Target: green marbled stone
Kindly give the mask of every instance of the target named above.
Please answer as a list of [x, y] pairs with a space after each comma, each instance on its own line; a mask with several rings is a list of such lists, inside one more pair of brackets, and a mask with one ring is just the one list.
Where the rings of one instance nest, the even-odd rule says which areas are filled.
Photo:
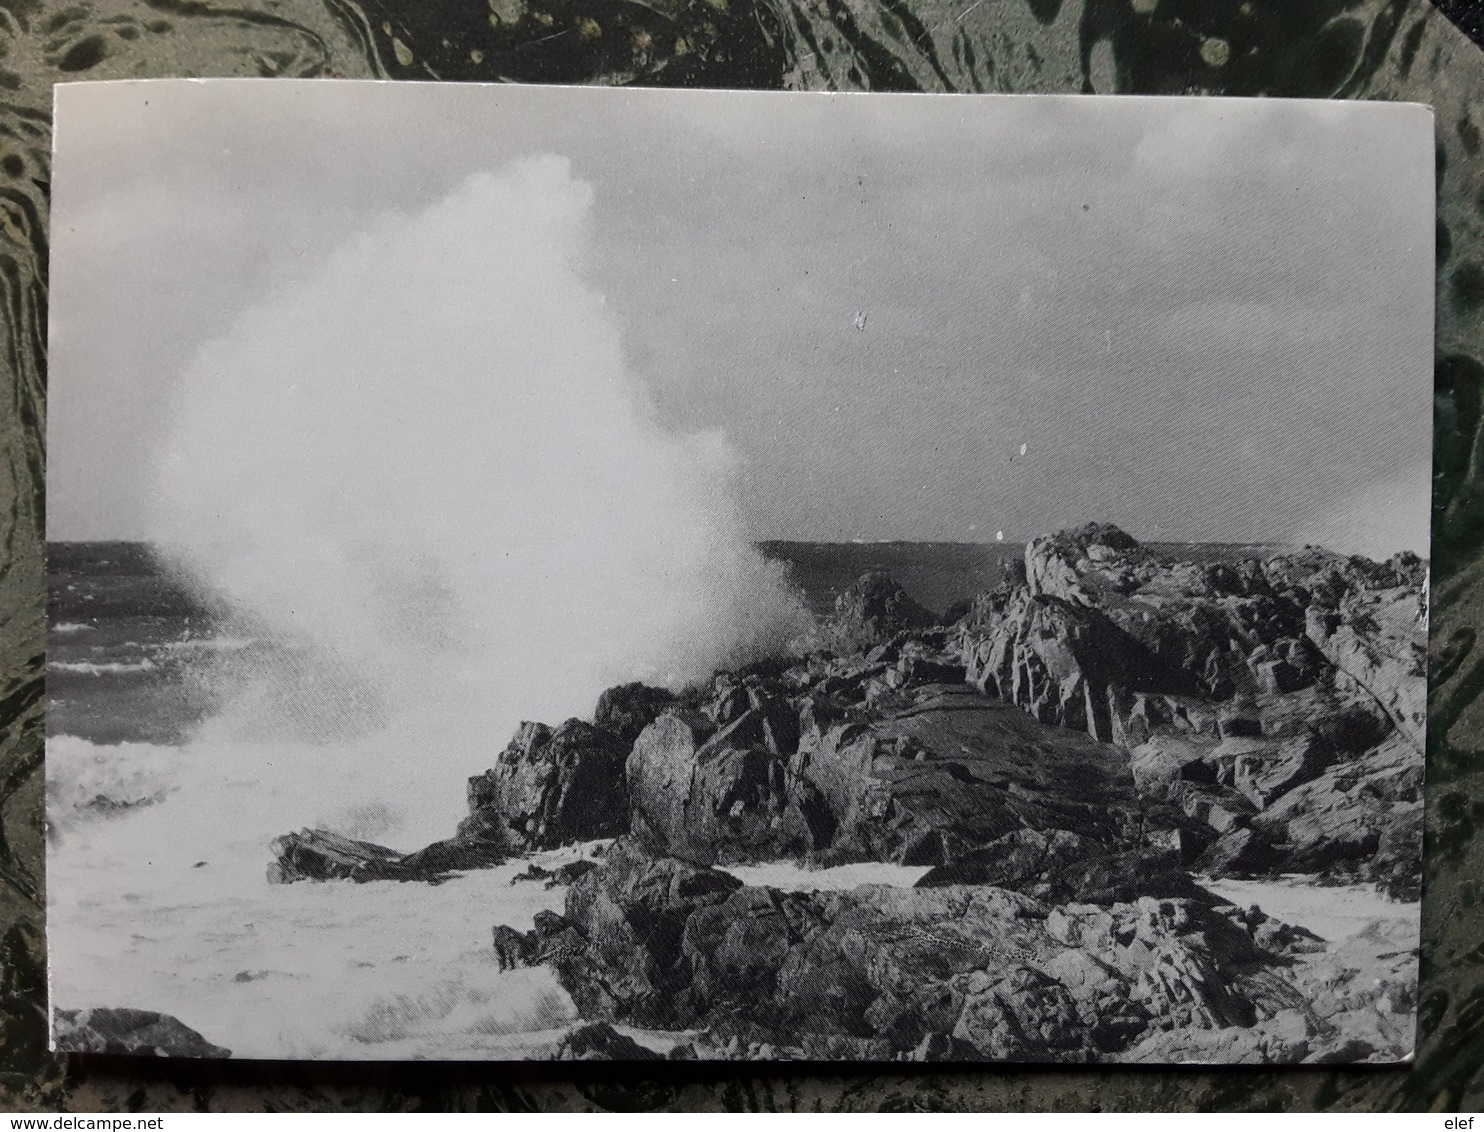
[[[1191, 1109], [1468, 1110], [1484, 1107], [1484, 652], [1474, 648], [1484, 625], [1484, 449], [1480, 432], [1484, 336], [1484, 54], [1422, 0], [761, 0], [244, 0], [2, 0], [0, 21], [0, 527], [0, 1108], [157, 1111], [729, 1109], [918, 1110], [1187, 1110]], [[51, 83], [61, 80], [176, 76], [367, 77], [461, 81], [532, 81], [776, 89], [1175, 93], [1429, 101], [1437, 108], [1439, 185], [1434, 597], [1427, 854], [1419, 1047], [1413, 1068], [1200, 1072], [975, 1068], [949, 1072], [676, 1065], [643, 1074], [626, 1066], [213, 1064], [55, 1058], [45, 1050], [43, 843], [43, 466], [47, 218]]]

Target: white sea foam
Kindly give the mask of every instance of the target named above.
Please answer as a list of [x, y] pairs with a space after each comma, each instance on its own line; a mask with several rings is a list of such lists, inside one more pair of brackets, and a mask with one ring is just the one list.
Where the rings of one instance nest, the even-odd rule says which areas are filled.
[[182, 779], [182, 756], [180, 749], [144, 743], [98, 744], [66, 735], [49, 737], [46, 752], [46, 784], [48, 831], [54, 842], [66, 838], [73, 828], [99, 819], [98, 800], [125, 806], [162, 800], [178, 787]]
[[1420, 904], [1391, 901], [1368, 885], [1322, 885], [1312, 876], [1295, 875], [1254, 880], [1198, 878], [1203, 886], [1241, 907], [1256, 905], [1265, 913], [1278, 919], [1307, 928], [1327, 941], [1335, 942], [1350, 938], [1378, 922], [1406, 924], [1414, 936], [1420, 931]]
[[749, 885], [765, 886], [788, 892], [841, 891], [868, 885], [910, 888], [930, 870], [930, 866], [908, 866], [874, 862], [857, 863], [813, 870], [788, 862], [766, 862], [761, 864], [726, 866], [721, 868]]
[[67, 635], [90, 631], [95, 627], [90, 623], [62, 622], [49, 626], [49, 633], [60, 635]]
[[[48, 743], [48, 808], [54, 839], [48, 865], [50, 972], [53, 1000], [60, 1006], [130, 1006], [167, 1011], [240, 1057], [367, 1058], [516, 1056], [576, 1020], [571, 1001], [547, 969], [500, 972], [489, 942], [491, 927], [502, 922], [527, 931], [537, 910], [561, 908], [565, 890], [509, 881], [526, 861], [455, 878], [443, 884], [265, 883], [273, 835], [318, 822], [317, 802], [308, 796], [310, 750], [239, 747], [210, 752], [144, 744], [101, 746], [62, 736]], [[128, 798], [167, 789], [166, 801], [105, 819], [85, 804], [95, 796]], [[289, 782], [267, 780], [256, 768], [266, 758], [296, 768]], [[549, 867], [591, 850], [591, 846], [538, 856]]]

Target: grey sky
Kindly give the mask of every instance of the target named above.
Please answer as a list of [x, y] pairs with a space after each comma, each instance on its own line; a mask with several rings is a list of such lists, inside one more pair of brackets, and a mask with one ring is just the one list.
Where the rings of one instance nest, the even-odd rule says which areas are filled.
[[202, 344], [227, 332], [242, 310], [313, 267], [387, 211], [417, 212], [475, 173], [531, 153], [560, 153], [595, 190], [583, 270], [621, 321], [628, 364], [667, 427], [723, 430], [742, 458], [738, 495], [748, 529], [759, 538], [1014, 539], [1093, 518], [1115, 520], [1143, 538], [1346, 540], [1342, 530], [1363, 520], [1379, 526], [1367, 549], [1425, 548], [1431, 422], [1432, 126], [1423, 108], [1373, 104], [955, 96], [798, 95], [239, 81], [60, 87], [53, 220], [49, 533], [54, 539], [137, 536], [150, 454], [167, 430], [170, 386]]

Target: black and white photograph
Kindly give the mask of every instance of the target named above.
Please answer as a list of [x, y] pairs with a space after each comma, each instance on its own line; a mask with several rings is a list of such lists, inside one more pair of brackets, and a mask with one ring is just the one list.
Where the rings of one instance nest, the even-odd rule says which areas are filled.
[[773, 93], [349, 81], [163, 80], [56, 87], [47, 420], [47, 937], [53, 1049], [231, 1059], [972, 1062], [1184, 1065], [1394, 1064], [1412, 1059], [1418, 1004], [1433, 398], [1434, 140], [1431, 110], [1408, 103], [1078, 96]]

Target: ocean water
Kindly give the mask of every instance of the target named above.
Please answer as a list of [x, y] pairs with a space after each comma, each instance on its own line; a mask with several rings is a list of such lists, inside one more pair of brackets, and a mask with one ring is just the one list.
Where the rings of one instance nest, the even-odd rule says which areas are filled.
[[818, 615], [831, 611], [836, 596], [867, 572], [885, 572], [893, 576], [918, 603], [940, 615], [954, 604], [1000, 583], [1004, 565], [1023, 556], [1024, 544], [1011, 542], [979, 543], [886, 541], [833, 543], [769, 542], [759, 544], [765, 555], [788, 564], [788, 578], [804, 592], [812, 610]]

